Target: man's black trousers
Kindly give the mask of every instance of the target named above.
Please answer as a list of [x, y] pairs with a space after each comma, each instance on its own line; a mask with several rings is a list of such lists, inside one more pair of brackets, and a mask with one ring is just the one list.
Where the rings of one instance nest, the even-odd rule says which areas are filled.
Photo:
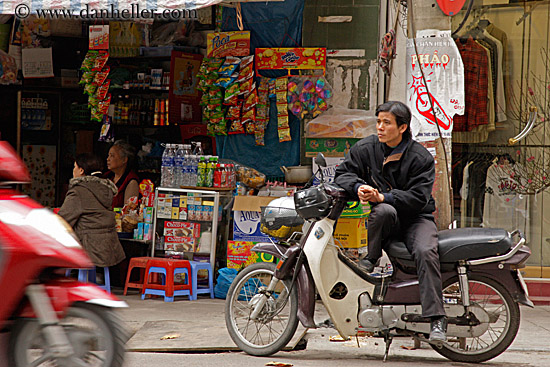
[[395, 208], [389, 204], [381, 203], [373, 206], [368, 221], [368, 252], [367, 259], [374, 264], [382, 255], [382, 250], [394, 239], [399, 239], [404, 242], [415, 260], [419, 280], [420, 298], [422, 309], [422, 315], [426, 317], [443, 316], [445, 312], [443, 307], [442, 288], [438, 248], [437, 229], [432, 216], [421, 216], [407, 220], [406, 225], [400, 222]]

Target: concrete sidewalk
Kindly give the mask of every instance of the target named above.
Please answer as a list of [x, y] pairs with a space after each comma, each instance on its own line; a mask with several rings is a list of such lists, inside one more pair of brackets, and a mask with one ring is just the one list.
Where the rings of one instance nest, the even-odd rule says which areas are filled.
[[[129, 304], [129, 308], [121, 310], [120, 314], [133, 336], [127, 344], [128, 351], [166, 351], [176, 352], [219, 351], [237, 350], [226, 329], [224, 315], [224, 306], [225, 300], [207, 298], [201, 295], [197, 301], [190, 301], [185, 297], [178, 297], [174, 303], [163, 302], [162, 298], [141, 300], [139, 295], [119, 296]], [[533, 309], [521, 305], [521, 320], [519, 332], [509, 351], [550, 352], [550, 306], [538, 306]], [[318, 342], [324, 342], [334, 344], [329, 342], [329, 337], [337, 335], [336, 329], [322, 329], [308, 330], [305, 337], [309, 339], [313, 338]], [[315, 321], [319, 323], [326, 320], [328, 316], [322, 304], [318, 302], [316, 306]], [[384, 344], [382, 339], [374, 338], [365, 338], [374, 345]], [[160, 340], [161, 337], [169, 334], [180, 334], [176, 339]], [[297, 331], [296, 339], [303, 334], [306, 330], [302, 328]], [[397, 342], [393, 345], [404, 345], [401, 341]]]

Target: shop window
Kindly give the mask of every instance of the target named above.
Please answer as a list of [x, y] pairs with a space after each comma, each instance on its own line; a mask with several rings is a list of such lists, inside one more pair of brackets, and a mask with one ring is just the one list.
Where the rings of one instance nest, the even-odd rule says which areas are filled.
[[[528, 263], [527, 276], [541, 276], [545, 267], [550, 267], [550, 177], [550, 72], [550, 6], [544, 1], [523, 2], [498, 0], [475, 0], [472, 10], [464, 23], [465, 10], [452, 19], [452, 31], [464, 61], [466, 74], [466, 96], [471, 88], [487, 88], [487, 100], [466, 100], [466, 115], [455, 119], [453, 135], [453, 166], [454, 214], [459, 227], [477, 226], [500, 227], [509, 230], [520, 229], [525, 233], [532, 253]], [[488, 117], [483, 121], [468, 113], [468, 104], [479, 111], [485, 109]], [[486, 78], [485, 83], [478, 79], [482, 77]], [[457, 29], [462, 22], [464, 27]]]

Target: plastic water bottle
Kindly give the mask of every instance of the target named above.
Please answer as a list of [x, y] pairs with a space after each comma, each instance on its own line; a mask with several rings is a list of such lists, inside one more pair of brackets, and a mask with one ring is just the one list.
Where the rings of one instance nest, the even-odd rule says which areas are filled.
[[184, 149], [182, 144], [177, 144], [177, 149], [175, 153], [174, 160], [174, 173], [172, 187], [179, 188], [183, 183], [184, 158]]
[[184, 159], [183, 168], [182, 185], [185, 186], [194, 186], [191, 182], [191, 176], [193, 168], [192, 169], [191, 150], [191, 145], [186, 144], [182, 147], [184, 147]]
[[172, 185], [173, 175], [174, 161], [172, 144], [166, 144], [166, 146], [162, 156], [161, 167], [161, 187], [171, 187]]

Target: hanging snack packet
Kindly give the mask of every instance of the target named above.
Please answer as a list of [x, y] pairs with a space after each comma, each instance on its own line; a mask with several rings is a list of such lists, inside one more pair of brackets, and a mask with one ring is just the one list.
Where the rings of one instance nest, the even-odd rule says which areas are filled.
[[105, 99], [107, 95], [110, 85], [111, 80], [109, 79], [107, 79], [102, 85], [98, 86], [97, 90], [96, 91], [96, 98], [101, 101]]
[[210, 88], [208, 92], [209, 98], [211, 100], [223, 100], [223, 93], [220, 87], [215, 86], [211, 88]]
[[220, 104], [208, 104], [206, 108], [208, 110], [211, 112], [221, 112], [222, 110], [222, 105]]
[[248, 111], [249, 110], [257, 105], [258, 101], [257, 91], [254, 89], [246, 98], [244, 103], [243, 108], [244, 111]]
[[278, 128], [285, 128], [289, 127], [289, 122], [288, 115], [281, 115], [277, 117]]
[[110, 68], [108, 65], [101, 70], [96, 72], [93, 83], [98, 86], [102, 85], [104, 83], [110, 72]]
[[276, 96], [276, 86], [275, 79], [272, 78], [268, 80], [268, 98], [275, 98]]
[[256, 127], [255, 126], [255, 122], [253, 121], [248, 121], [246, 124], [246, 133], [249, 134], [255, 134]]
[[95, 73], [94, 71], [86, 71], [84, 72], [83, 72], [82, 76], [79, 82], [79, 84], [90, 84], [94, 81]]
[[111, 94], [108, 94], [104, 100], [99, 101], [98, 106], [100, 113], [103, 115], [108, 113], [108, 111], [111, 99]]
[[276, 104], [277, 110], [277, 115], [280, 116], [287, 115], [288, 117], [288, 105], [285, 100], [285, 102]]
[[220, 76], [227, 77], [232, 75], [235, 73], [241, 62], [240, 58], [235, 57], [231, 56], [227, 56], [225, 60], [221, 67], [219, 68], [218, 72]]
[[256, 118], [258, 119], [267, 120], [268, 118], [268, 105], [258, 104], [256, 106]]
[[80, 70], [87, 71], [91, 71], [94, 67], [95, 63], [95, 59], [98, 55], [98, 51], [93, 50], [89, 50], [86, 54], [84, 59], [80, 68]]
[[203, 93], [201, 99], [199, 103], [200, 106], [205, 106], [209, 104], [209, 94], [207, 93]]
[[103, 118], [103, 124], [100, 131], [100, 135], [98, 141], [106, 141], [108, 137], [109, 132], [111, 127], [111, 117], [107, 115], [106, 114]]
[[255, 137], [255, 142], [257, 146], [265, 146], [265, 130], [261, 128], [257, 128], [259, 127], [256, 124], [256, 129], [254, 133]]
[[236, 119], [234, 120], [230, 120], [231, 123], [228, 134], [232, 134], [230, 135], [237, 134], [243, 134], [246, 132], [244, 127], [240, 119]]
[[109, 53], [105, 51], [100, 51], [96, 57], [94, 61], [94, 67], [93, 69], [97, 71], [102, 70], [105, 66], [109, 57]]
[[92, 83], [88, 83], [90, 84], [86, 84], [84, 89], [84, 93], [88, 94], [88, 96], [92, 96], [96, 94], [95, 93], [97, 89], [97, 85]]
[[235, 83], [228, 86], [225, 91], [224, 102], [225, 105], [236, 105], [240, 89], [240, 85], [237, 83]]
[[247, 65], [249, 66], [242, 67], [242, 65], [239, 74], [239, 76], [237, 82], [241, 83], [247, 80], [252, 78], [254, 75], [253, 65], [251, 64]]
[[240, 104], [235, 106], [230, 106], [227, 111], [226, 118], [227, 119], [235, 120], [236, 119], [240, 120], [241, 118], [241, 108]]
[[244, 123], [255, 122], [256, 115], [255, 114], [255, 109], [253, 108], [248, 111], [244, 111], [242, 115], [242, 122]]
[[246, 56], [242, 58], [241, 59], [241, 69], [253, 63], [254, 57], [254, 55], [248, 55], [250, 56]]
[[275, 82], [275, 87], [276, 91], [287, 91], [288, 79], [287, 77], [283, 77], [281, 78], [277, 78]]
[[286, 88], [285, 90], [277, 91], [276, 94], [276, 103], [288, 103], [287, 98], [287, 93]]
[[286, 127], [288, 128], [282, 128], [278, 129], [279, 142], [282, 142], [291, 141], [291, 139], [290, 128]]
[[217, 86], [224, 88], [226, 88], [237, 80], [237, 76], [236, 74], [232, 76], [222, 76], [218, 78], [214, 85]]
[[252, 78], [240, 84], [240, 89], [239, 94], [245, 94], [245, 97], [255, 89], [255, 84]]
[[196, 76], [197, 78], [201, 79], [205, 77], [207, 73], [207, 70], [210, 59], [208, 58], [204, 58], [201, 63], [199, 70]]
[[206, 71], [207, 74], [210, 74], [215, 72], [217, 76], [218, 71], [223, 63], [223, 59], [217, 58], [213, 58], [209, 60], [208, 65]]

